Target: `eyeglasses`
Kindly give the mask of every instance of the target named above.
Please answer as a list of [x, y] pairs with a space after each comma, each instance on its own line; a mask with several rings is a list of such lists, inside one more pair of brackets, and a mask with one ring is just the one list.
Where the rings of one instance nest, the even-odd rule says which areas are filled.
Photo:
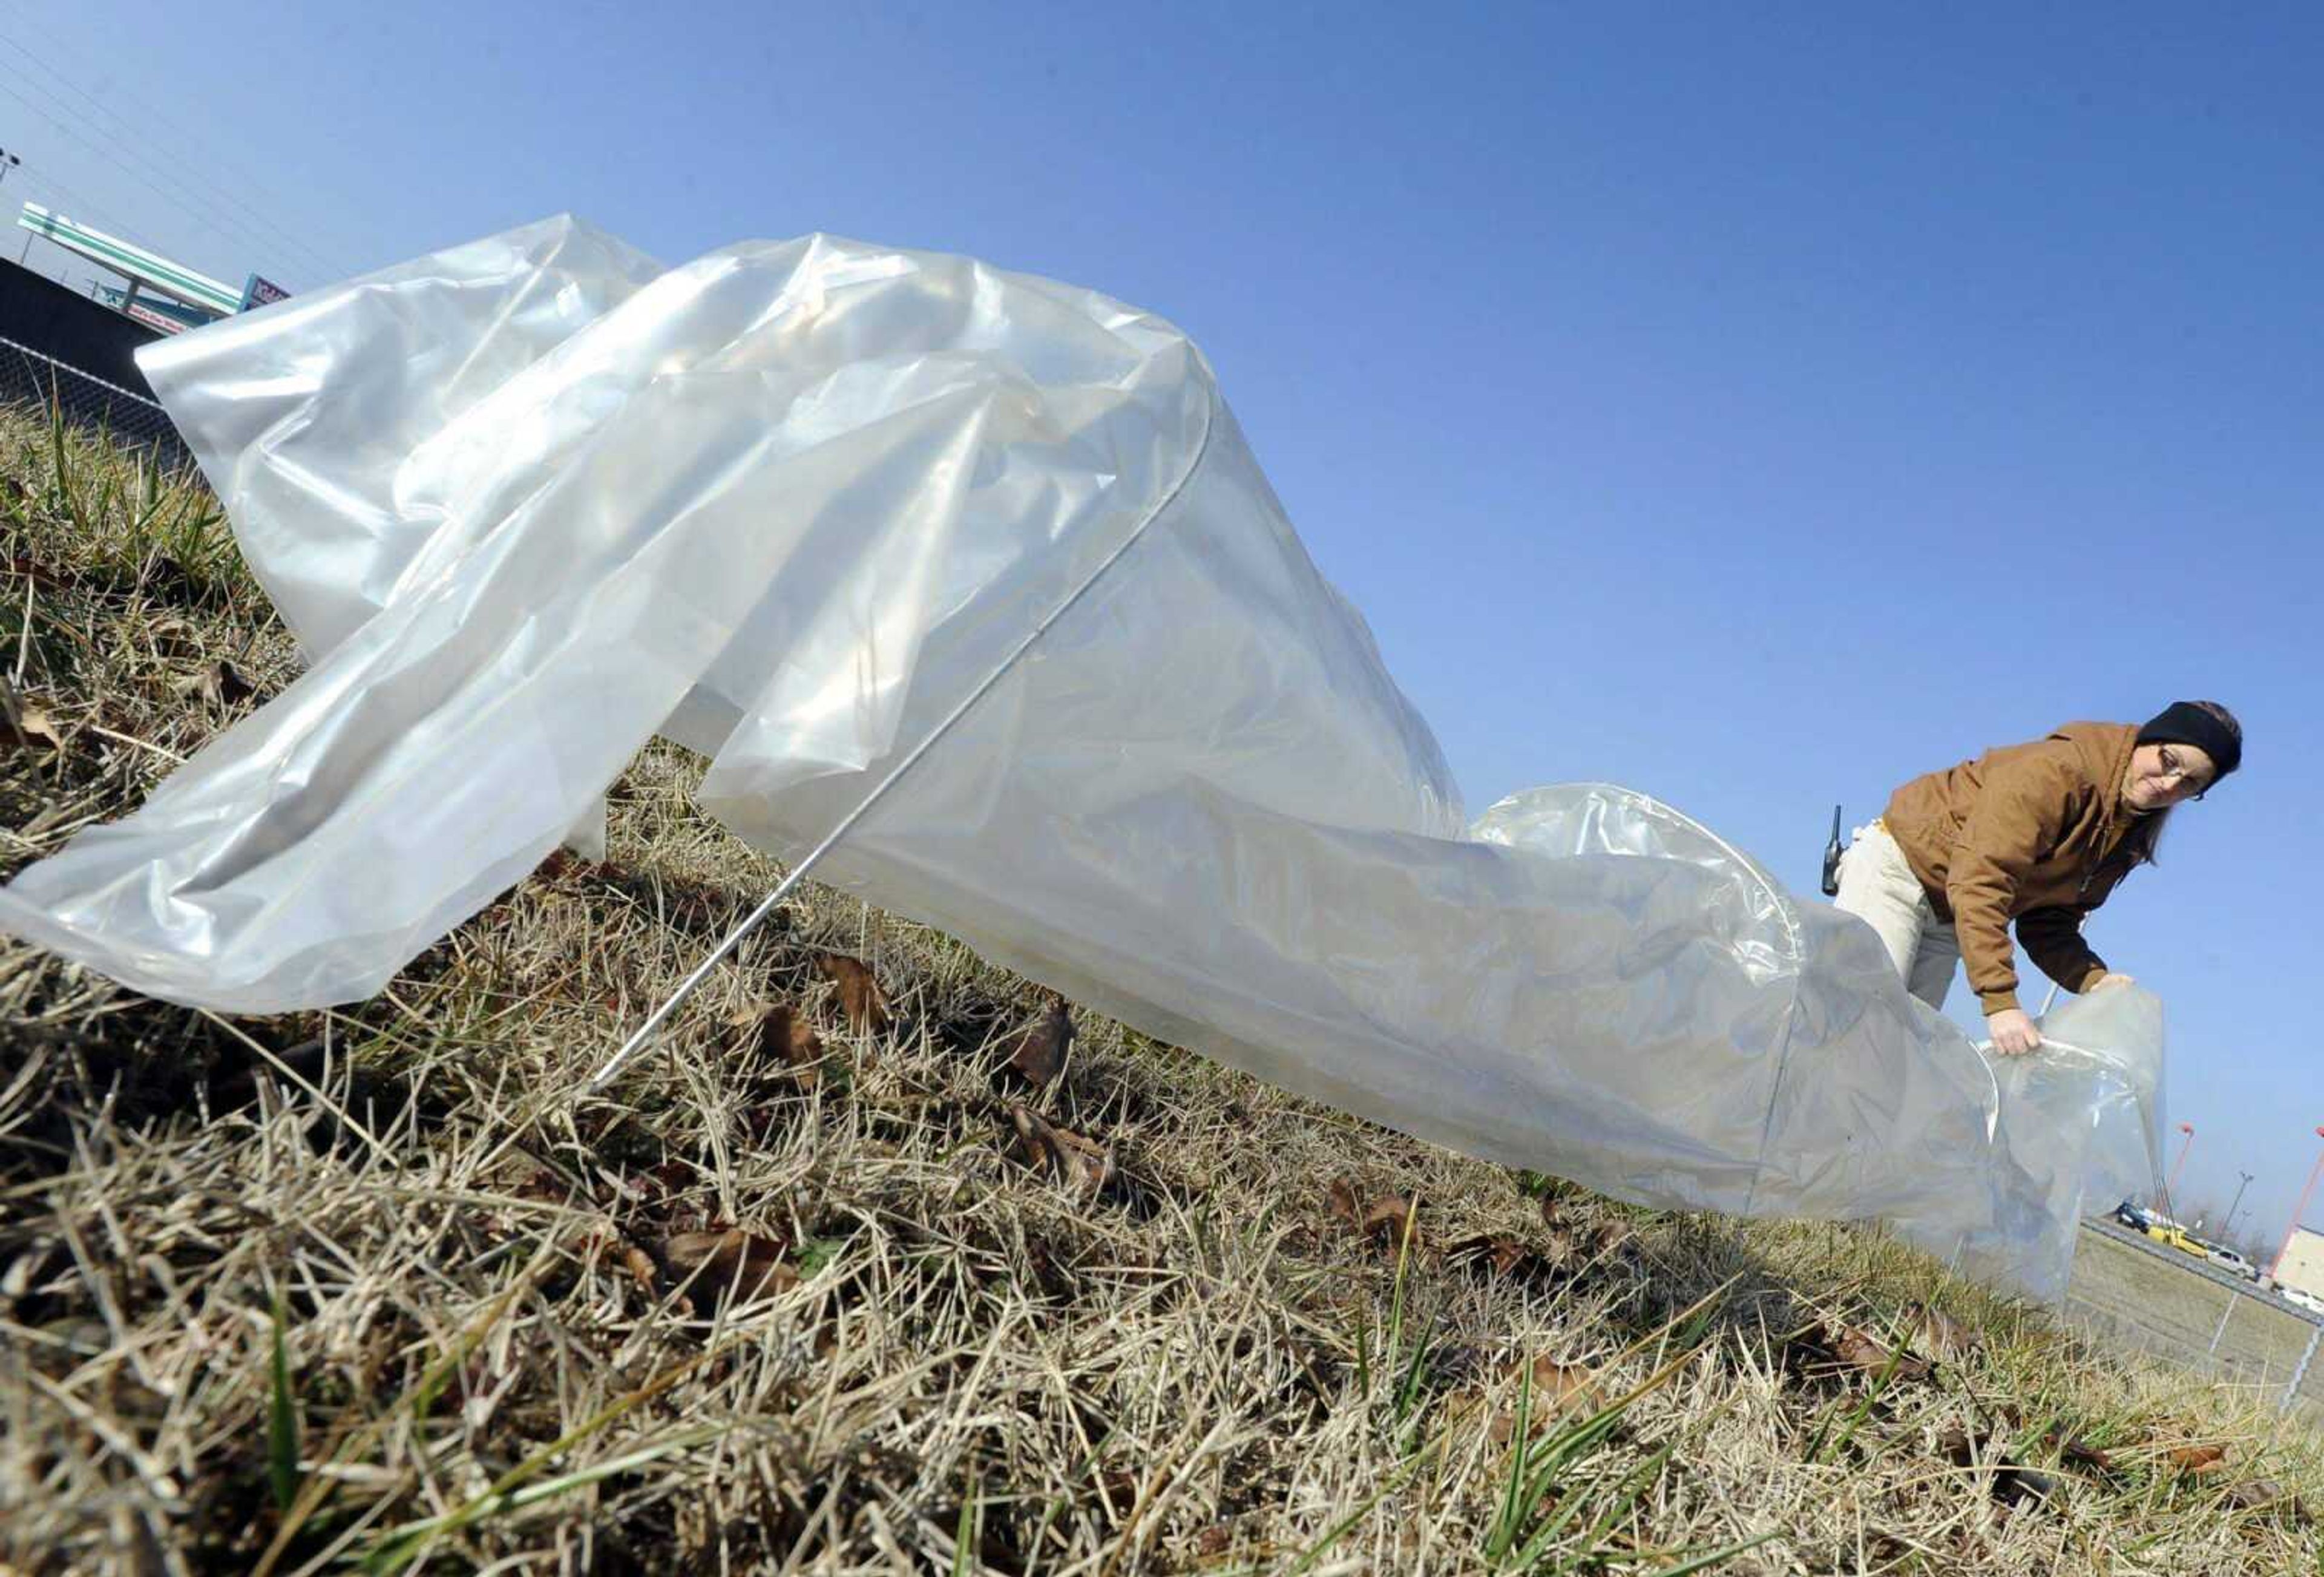
[[[2172, 746], [2166, 744], [2161, 747], [2162, 775], [2171, 787], [2177, 788], [2186, 784], [2193, 774], [2193, 769]], [[2192, 800], [2202, 800], [2209, 784], [2206, 781], [2196, 788], [2190, 797]]]

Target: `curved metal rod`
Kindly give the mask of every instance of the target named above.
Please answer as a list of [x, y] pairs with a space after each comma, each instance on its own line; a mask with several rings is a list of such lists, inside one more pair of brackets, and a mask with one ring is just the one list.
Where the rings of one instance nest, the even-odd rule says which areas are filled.
[[1218, 397], [1211, 390], [1201, 438], [1184, 473], [1132, 531], [1093, 570], [1081, 585], [1044, 617], [981, 683], [796, 865], [781, 882], [670, 994], [592, 1077], [586, 1088], [590, 1093], [602, 1090], [724, 959], [793, 891], [808, 872], [1019, 660], [1055, 623], [1082, 600], [1177, 499], [1200, 467], [1211, 438]]

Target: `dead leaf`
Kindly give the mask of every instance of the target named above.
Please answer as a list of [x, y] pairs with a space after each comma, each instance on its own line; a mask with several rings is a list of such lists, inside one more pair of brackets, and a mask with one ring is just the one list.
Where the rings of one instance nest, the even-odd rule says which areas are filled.
[[1992, 1449], [1996, 1436], [1988, 1435], [1974, 1438], [1957, 1425], [1942, 1433], [1936, 1442], [1938, 1451], [1959, 1467], [1981, 1470], [1988, 1474], [1987, 1489], [1994, 1500], [2012, 1508], [2026, 1502], [2044, 1502], [2055, 1489], [2057, 1481], [2052, 1475], [2031, 1469]]
[[890, 1022], [888, 1004], [871, 968], [860, 960], [844, 954], [825, 954], [817, 957], [818, 969], [834, 983], [843, 1015], [851, 1028], [861, 1033], [878, 1034], [886, 1031]]
[[190, 675], [171, 681], [171, 688], [180, 696], [201, 702], [207, 709], [227, 710], [255, 693], [255, 687], [226, 659], [217, 659]]
[[661, 1257], [673, 1277], [682, 1279], [692, 1277], [692, 1299], [697, 1305], [714, 1301], [731, 1285], [739, 1302], [778, 1294], [797, 1285], [800, 1277], [788, 1263], [785, 1245], [772, 1239], [732, 1228], [722, 1231], [679, 1233], [662, 1241]]
[[1877, 1376], [1887, 1372], [1894, 1379], [1916, 1381], [1927, 1379], [1934, 1367], [1930, 1361], [1899, 1349], [1891, 1349], [1858, 1327], [1845, 1329], [1831, 1346], [1836, 1356], [1849, 1366]]
[[801, 1090], [813, 1090], [820, 1081], [821, 1041], [808, 1019], [788, 1003], [777, 1003], [754, 1012], [747, 1011], [734, 1021], [742, 1033], [742, 1050], [779, 1061], [790, 1071], [791, 1077]]
[[5, 678], [0, 678], [0, 749], [17, 750], [45, 749], [60, 752], [64, 742], [60, 731], [44, 710], [23, 700]]
[[2059, 1451], [2061, 1461], [2068, 1463], [2092, 1468], [2103, 1472], [2111, 1472], [2115, 1467], [2110, 1452], [2075, 1437], [2062, 1436], [2053, 1430], [2048, 1437]]
[[1932, 1305], [1923, 1304], [1916, 1305], [1920, 1340], [1931, 1350], [1945, 1357], [1956, 1360], [1965, 1359], [1978, 1350], [1979, 1343], [1976, 1333], [1960, 1320]]
[[1544, 1259], [1517, 1240], [1507, 1238], [1494, 1240], [1489, 1251], [1489, 1261], [1496, 1274], [1506, 1277], [1517, 1276], [1538, 1268], [1545, 1269], [1552, 1268]]
[[1506, 1445], [1514, 1432], [1514, 1410], [1508, 1407], [1492, 1408], [1488, 1391], [1480, 1386], [1467, 1386], [1446, 1393], [1443, 1401], [1445, 1421], [1450, 1427], [1463, 1428], [1472, 1426], [1482, 1421], [1489, 1440], [1497, 1445]]
[[1821, 1324], [1812, 1323], [1784, 1337], [1781, 1351], [1781, 1363], [1785, 1371], [1803, 1379], [1828, 1379], [1841, 1367], [1839, 1358], [1831, 1346], [1826, 1331]]
[[1575, 1365], [1563, 1364], [1546, 1356], [1537, 1356], [1530, 1361], [1531, 1405], [1536, 1410], [1547, 1406], [1562, 1411], [1576, 1404], [1595, 1398], [1596, 1382], [1590, 1371]]
[[1558, 1268], [1522, 1239], [1504, 1234], [1487, 1234], [1464, 1240], [1445, 1250], [1448, 1263], [1497, 1278], [1536, 1285], [1547, 1284], [1556, 1277]]
[[203, 687], [205, 697], [224, 709], [235, 706], [256, 693], [256, 687], [226, 660], [221, 659], [204, 671]]
[[2027, 1502], [2045, 1503], [2057, 1487], [2053, 1475], [2029, 1468], [2006, 1457], [1995, 1461], [1990, 1493], [2002, 1504], [2013, 1508]]
[[2255, 1511], [2275, 1510], [2288, 1514], [2295, 1524], [2305, 1526], [2312, 1518], [2299, 1496], [2287, 1492], [2280, 1481], [2269, 1477], [2239, 1481], [2230, 1486], [2226, 1492], [2228, 1502], [2240, 1509]]
[[36, 706], [26, 706], [14, 728], [18, 743], [25, 749], [43, 748], [60, 753], [64, 746], [64, 739], [59, 728], [45, 711]]
[[200, 653], [203, 642], [193, 626], [185, 620], [173, 614], [164, 614], [147, 624], [143, 632], [144, 638], [158, 656], [175, 657]]
[[[1563, 1415], [1597, 1405], [1600, 1399], [1596, 1379], [1586, 1370], [1539, 1355], [1528, 1362], [1514, 1359], [1501, 1367], [1504, 1404], [1495, 1410], [1486, 1426], [1489, 1438], [1497, 1446], [1507, 1446], [1516, 1434], [1517, 1394], [1528, 1370], [1532, 1378], [1526, 1406], [1529, 1434], [1539, 1434]], [[1453, 1393], [1449, 1401], [1455, 1419], [1480, 1415], [1487, 1404], [1488, 1392], [1473, 1386]]]
[[1076, 1031], [1066, 1002], [1059, 997], [1038, 1021], [1020, 1035], [1009, 1063], [1016, 1071], [1036, 1084], [1047, 1084], [1063, 1074]]
[[1422, 1243], [1411, 1203], [1399, 1195], [1385, 1195], [1372, 1203], [1363, 1216], [1360, 1229], [1367, 1237], [1378, 1237], [1390, 1252], [1401, 1252], [1408, 1242], [1416, 1250]]
[[1049, 1169], [1073, 1193], [1085, 1197], [1098, 1194], [1115, 1176], [1115, 1162], [1111, 1149], [1086, 1138], [1054, 1125], [1021, 1105], [1010, 1106], [1010, 1121], [1026, 1163], [1038, 1169]]
[[1485, 1257], [1497, 1276], [1508, 1277], [1520, 1270], [1532, 1257], [1532, 1251], [1518, 1239], [1498, 1235], [1483, 1244]]
[[1409, 1231], [1412, 1249], [1416, 1252], [1422, 1245], [1412, 1204], [1402, 1196], [1388, 1194], [1366, 1203], [1352, 1179], [1342, 1177], [1331, 1184], [1327, 1194], [1327, 1213], [1391, 1257], [1402, 1253]]
[[2218, 1471], [2226, 1465], [2227, 1449], [2222, 1443], [2187, 1443], [2171, 1448], [2165, 1453], [2164, 1460], [2175, 1470], [2191, 1476], [2201, 1476]]

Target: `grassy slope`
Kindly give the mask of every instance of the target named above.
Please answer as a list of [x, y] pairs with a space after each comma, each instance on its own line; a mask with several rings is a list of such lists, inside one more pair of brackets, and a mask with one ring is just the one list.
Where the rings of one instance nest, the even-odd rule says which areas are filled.
[[[698, 761], [656, 746], [614, 789], [606, 863], [553, 862], [355, 1010], [232, 1022], [148, 1001], [4, 939], [0, 947], [0, 1557], [23, 1570], [249, 1571], [275, 1545], [281, 1572], [370, 1558], [376, 1568], [641, 1571], [1688, 1571], [2276, 1572], [2313, 1567], [2309, 1528], [2273, 1492], [2318, 1494], [2314, 1449], [2264, 1413], [2080, 1343], [1870, 1232], [1649, 1213], [1425, 1148], [1090, 1019], [1059, 1084], [1037, 1090], [1006, 1068], [1010, 1035], [1038, 1019], [1039, 994], [946, 939], [820, 891], [763, 931], [605, 1099], [582, 1093], [590, 1067], [770, 885], [774, 870], [688, 807]], [[134, 807], [179, 758], [290, 679], [296, 661], [197, 481], [143, 476], [117, 452], [0, 413], [0, 665], [29, 707], [21, 740], [0, 719], [0, 874]], [[1920, 1299], [1960, 1320], [1974, 1345], [1926, 1375], [1849, 1348], [1850, 1327], [1936, 1355]], [[888, 1025], [852, 1024], [823, 954], [867, 960], [892, 1008]], [[1109, 1150], [1111, 1178], [1049, 1165], [1015, 1103]], [[2169, 1453], [2214, 1443], [2227, 1465], [2194, 1475]], [[820, 1038], [801, 1066], [775, 1005]], [[2005, 1459], [2055, 1476], [2040, 1499], [2008, 1469]]]

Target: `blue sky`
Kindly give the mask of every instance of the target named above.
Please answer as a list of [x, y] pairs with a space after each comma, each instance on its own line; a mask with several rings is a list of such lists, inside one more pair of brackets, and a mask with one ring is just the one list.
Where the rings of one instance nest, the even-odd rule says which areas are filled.
[[674, 262], [730, 240], [822, 230], [952, 251], [1093, 286], [1168, 316], [1198, 338], [1314, 554], [1370, 619], [1392, 669], [1436, 727], [1475, 811], [1520, 786], [1587, 777], [1630, 783], [1689, 809], [1810, 891], [1832, 802], [1866, 820], [1902, 779], [2078, 717], [2140, 718], [2179, 696], [2225, 699], [2250, 731], [2247, 771], [2178, 820], [2159, 870], [2139, 873], [2091, 926], [2100, 952], [2164, 994], [2172, 1036], [2171, 1118], [2197, 1125], [2181, 1197], [2225, 1199], [2247, 1167], [2255, 1216], [2279, 1232], [2317, 1151], [2324, 1085], [2311, 961], [2319, 896], [2320, 412], [2324, 412], [2324, 12], [2310, 7], [1708, 5], [1480, 8], [979, 6], [309, 5], [239, 14], [98, 0], [0, 0], [0, 145], [23, 157], [0, 196], [48, 201], [237, 283], [251, 270], [303, 288], [564, 209]]

